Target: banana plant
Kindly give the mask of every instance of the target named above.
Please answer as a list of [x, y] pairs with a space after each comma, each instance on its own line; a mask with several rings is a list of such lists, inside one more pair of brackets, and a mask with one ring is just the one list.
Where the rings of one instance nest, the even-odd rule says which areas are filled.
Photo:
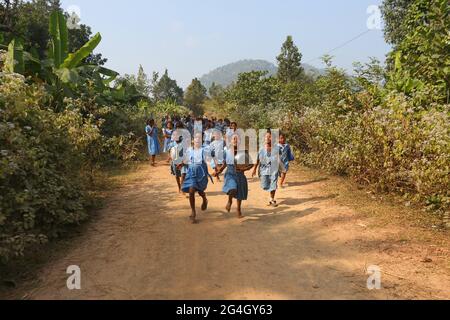
[[50, 41], [47, 59], [40, 60], [35, 54], [24, 51], [21, 41], [17, 39], [13, 39], [9, 44], [7, 48], [7, 58], [5, 62], [5, 70], [29, 76], [35, 76], [43, 80], [48, 85], [48, 89], [52, 94], [54, 99], [53, 104], [55, 110], [62, 110], [64, 96], [74, 96], [74, 91], [77, 90], [77, 86], [82, 85], [88, 80], [92, 81], [95, 85], [97, 91], [100, 93], [111, 90], [110, 85], [117, 77], [119, 73], [101, 66], [85, 64], [85, 59], [92, 53], [102, 40], [101, 34], [97, 33], [79, 49], [73, 53], [69, 53], [69, 46], [67, 22], [64, 14], [60, 10], [51, 12], [49, 25]]

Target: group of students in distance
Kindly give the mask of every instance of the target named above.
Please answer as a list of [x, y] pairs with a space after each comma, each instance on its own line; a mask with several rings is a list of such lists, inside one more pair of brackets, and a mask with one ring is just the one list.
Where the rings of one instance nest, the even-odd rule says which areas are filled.
[[[224, 177], [223, 191], [229, 198], [225, 209], [230, 213], [235, 199], [237, 203], [237, 212], [238, 218], [243, 218], [242, 209], [242, 201], [248, 200], [248, 183], [245, 172], [252, 170], [252, 177], [259, 176], [262, 190], [270, 193], [270, 198], [268, 206], [274, 207], [278, 206], [275, 196], [279, 186], [283, 189], [289, 169], [289, 163], [295, 160], [291, 147], [286, 141], [286, 136], [280, 132], [278, 142], [273, 142], [273, 131], [268, 129], [264, 137], [264, 143], [258, 153], [256, 162], [252, 161], [249, 154], [241, 144], [246, 142], [241, 141], [238, 131], [238, 123], [227, 120], [217, 120], [213, 118], [171, 117], [167, 116], [162, 120], [163, 152], [169, 154], [170, 173], [175, 176], [180, 194], [185, 194], [189, 199], [192, 212], [190, 219], [193, 224], [198, 223], [195, 199], [197, 193], [202, 199], [201, 211], [206, 211], [208, 207], [208, 201], [206, 192], [209, 181], [215, 177], [217, 182], [221, 182], [220, 176], [226, 170]], [[160, 154], [159, 131], [153, 118], [147, 122], [145, 130], [147, 136], [148, 148], [152, 166], [156, 166], [156, 156]], [[208, 163], [213, 170], [213, 174], [209, 174]]]

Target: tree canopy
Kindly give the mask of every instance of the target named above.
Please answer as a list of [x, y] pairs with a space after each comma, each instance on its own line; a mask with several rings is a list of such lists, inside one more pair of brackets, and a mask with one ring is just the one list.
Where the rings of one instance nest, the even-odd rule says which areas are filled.
[[184, 102], [185, 106], [189, 108], [195, 115], [199, 116], [203, 115], [204, 110], [203, 109], [203, 104], [207, 96], [207, 90], [196, 77], [189, 86], [186, 91], [184, 98]]
[[285, 82], [289, 82], [301, 80], [304, 74], [304, 70], [301, 63], [302, 55], [299, 50], [297, 46], [294, 44], [292, 36], [288, 36], [286, 40], [282, 46], [280, 55], [277, 57], [278, 63], [278, 71], [277, 76], [279, 80]]

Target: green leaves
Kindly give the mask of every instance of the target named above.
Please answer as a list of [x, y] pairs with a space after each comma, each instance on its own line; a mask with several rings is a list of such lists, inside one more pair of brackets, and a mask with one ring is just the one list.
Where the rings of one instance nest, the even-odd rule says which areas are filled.
[[50, 17], [49, 31], [52, 39], [51, 42], [51, 57], [53, 58], [56, 69], [64, 62], [68, 55], [68, 34], [67, 23], [64, 15], [61, 11], [57, 10], [53, 11]]
[[55, 69], [55, 73], [62, 82], [66, 84], [72, 83], [74, 84], [78, 82], [80, 78], [78, 72], [75, 70], [70, 69], [66, 68], [60, 68], [56, 70]]
[[70, 54], [69, 55], [65, 60], [61, 66], [63, 68], [69, 68], [69, 69], [77, 67], [80, 63], [92, 53], [101, 41], [101, 36], [98, 32], [93, 38], [88, 41], [85, 45], [74, 53]]
[[8, 47], [7, 57], [5, 63], [5, 67], [6, 71], [13, 73], [24, 73], [25, 68], [24, 57], [23, 47], [20, 41], [13, 39], [10, 43]]

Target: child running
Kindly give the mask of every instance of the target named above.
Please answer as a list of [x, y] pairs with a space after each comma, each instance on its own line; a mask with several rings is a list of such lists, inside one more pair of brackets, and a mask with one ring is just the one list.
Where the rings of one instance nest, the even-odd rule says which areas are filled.
[[208, 154], [207, 150], [202, 145], [203, 137], [201, 132], [196, 132], [194, 136], [194, 145], [188, 149], [183, 162], [188, 165], [188, 168], [185, 181], [182, 186], [182, 191], [185, 193], [189, 193], [189, 199], [192, 212], [190, 218], [193, 224], [198, 223], [195, 202], [195, 194], [197, 193], [202, 197], [203, 201], [201, 208], [202, 211], [206, 211], [208, 207], [208, 202], [205, 191], [207, 190], [209, 176], [208, 169], [206, 162]]
[[151, 158], [151, 164], [152, 166], [156, 166], [156, 155], [160, 155], [160, 146], [158, 138], [158, 129], [155, 125], [155, 123], [154, 119], [152, 119], [147, 121], [147, 125], [145, 129], [147, 135], [148, 151]]
[[211, 167], [215, 172], [214, 176], [216, 177], [217, 182], [221, 182], [220, 177], [220, 173], [218, 172], [223, 164], [224, 157], [223, 154], [225, 145], [221, 131], [214, 129], [212, 133], [212, 141], [210, 145], [211, 153], [212, 157], [211, 164], [210, 162]]
[[219, 171], [214, 174], [219, 176], [227, 167], [227, 171], [225, 174], [225, 180], [223, 188], [223, 192], [228, 195], [228, 202], [226, 206], [226, 209], [228, 213], [230, 212], [233, 204], [233, 199], [237, 199], [237, 213], [239, 219], [243, 218], [241, 207], [242, 205], [242, 201], [246, 201], [248, 197], [248, 182], [244, 172], [236, 162], [236, 157], [239, 152], [246, 152], [238, 149], [239, 145], [239, 137], [235, 134], [231, 139], [230, 145], [225, 148], [225, 162]]
[[268, 205], [274, 207], [278, 207], [277, 201], [275, 200], [276, 192], [278, 187], [279, 167], [278, 162], [279, 164], [279, 150], [277, 146], [273, 147], [272, 144], [272, 135], [269, 131], [265, 136], [264, 147], [259, 151], [258, 156], [257, 163], [254, 168], [252, 176], [253, 177], [257, 176], [256, 175], [259, 168], [259, 176], [261, 180], [261, 188], [265, 191], [270, 192], [270, 201]]
[[280, 160], [280, 174], [281, 178], [280, 187], [284, 188], [285, 183], [287, 174], [289, 170], [290, 161], [291, 162], [295, 160], [291, 147], [286, 141], [286, 137], [285, 135], [281, 133], [279, 138], [279, 142], [278, 147], [280, 150], [280, 155], [281, 153]]
[[183, 138], [181, 134], [181, 130], [184, 129], [183, 125], [180, 121], [177, 125], [177, 129], [173, 133], [173, 139], [169, 146], [169, 156], [171, 175], [175, 176], [178, 187], [179, 193], [182, 194], [181, 188], [184, 182], [187, 172], [187, 165], [182, 163], [183, 155], [183, 150], [182, 146]]

